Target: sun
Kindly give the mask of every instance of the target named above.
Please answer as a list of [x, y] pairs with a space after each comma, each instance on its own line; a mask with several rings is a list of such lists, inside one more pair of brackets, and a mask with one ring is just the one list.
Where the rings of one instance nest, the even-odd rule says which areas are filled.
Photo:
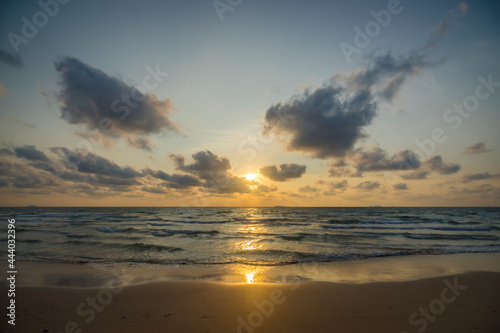
[[258, 175], [254, 173], [252, 174], [246, 174], [245, 177], [247, 180], [256, 180], [257, 176]]

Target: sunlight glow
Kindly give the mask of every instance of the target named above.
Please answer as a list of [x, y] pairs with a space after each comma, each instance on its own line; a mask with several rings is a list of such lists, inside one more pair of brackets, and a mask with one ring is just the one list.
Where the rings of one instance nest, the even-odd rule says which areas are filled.
[[247, 180], [255, 180], [257, 178], [257, 174], [253, 173], [254, 174], [246, 174], [245, 177]]
[[251, 284], [254, 283], [254, 277], [255, 273], [249, 272], [251, 273], [247, 273], [245, 274], [247, 282], [247, 283]]

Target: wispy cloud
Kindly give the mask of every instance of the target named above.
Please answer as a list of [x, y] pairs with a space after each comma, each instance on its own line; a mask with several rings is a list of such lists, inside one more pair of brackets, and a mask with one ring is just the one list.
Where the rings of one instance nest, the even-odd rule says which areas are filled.
[[464, 151], [467, 154], [475, 154], [484, 153], [492, 151], [491, 149], [486, 149], [486, 146], [484, 142], [479, 142], [477, 143], [472, 145], [465, 148]]
[[14, 68], [22, 68], [23, 66], [23, 62], [21, 57], [20, 54], [15, 54], [15, 55], [7, 51], [0, 49], [0, 62], [2, 62]]

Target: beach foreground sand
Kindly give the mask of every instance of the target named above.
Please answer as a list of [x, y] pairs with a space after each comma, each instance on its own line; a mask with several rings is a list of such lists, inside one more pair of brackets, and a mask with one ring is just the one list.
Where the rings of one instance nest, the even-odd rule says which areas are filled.
[[[473, 272], [459, 275], [404, 282], [357, 284], [342, 284], [326, 282], [308, 282], [297, 284], [232, 284], [208, 282], [159, 282], [113, 289], [105, 288], [61, 288], [19, 287], [16, 293], [16, 327], [6, 325], [8, 318], [3, 313], [1, 327], [6, 332], [162, 332], [271, 332], [275, 333], [314, 332], [418, 332], [500, 332], [500, 273]], [[2, 295], [6, 292], [3, 285]]]

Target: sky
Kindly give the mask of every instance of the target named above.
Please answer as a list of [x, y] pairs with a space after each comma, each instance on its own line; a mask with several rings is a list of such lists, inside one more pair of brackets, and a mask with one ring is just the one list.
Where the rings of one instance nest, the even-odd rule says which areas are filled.
[[0, 1], [0, 206], [500, 206], [500, 34], [500, 5], [490, 1], [394, 1], [292, 1], [276, 0], [109, 1], [45, 0], [38, 1]]

